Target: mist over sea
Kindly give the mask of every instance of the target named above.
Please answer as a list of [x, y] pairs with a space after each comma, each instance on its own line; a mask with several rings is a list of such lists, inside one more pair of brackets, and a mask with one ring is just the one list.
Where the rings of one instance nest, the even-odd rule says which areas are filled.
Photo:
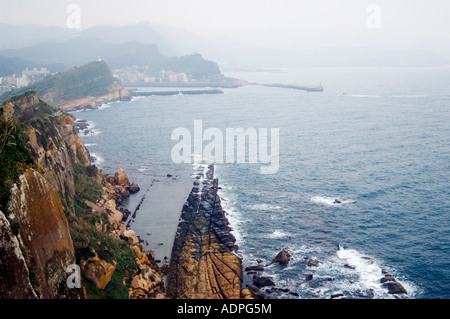
[[[157, 253], [164, 247], [163, 258], [170, 249], [167, 245], [172, 235], [166, 233], [165, 245], [160, 245], [151, 227], [153, 213], [148, 205], [154, 182], [191, 183], [194, 166], [190, 164], [174, 164], [171, 159], [171, 150], [176, 141], [171, 140], [172, 130], [181, 127], [193, 130], [194, 120], [202, 120], [203, 128], [220, 128], [224, 133], [226, 128], [279, 128], [280, 138], [279, 171], [273, 175], [260, 175], [260, 164], [216, 164], [216, 175], [222, 188], [219, 193], [236, 237], [244, 267], [259, 264], [268, 265], [280, 250], [285, 249], [292, 253], [289, 266], [272, 265], [265, 267], [263, 275], [273, 277], [277, 288], [288, 288], [299, 297], [276, 290], [269, 295], [274, 298], [329, 298], [334, 293], [346, 298], [393, 298], [378, 280], [388, 272], [406, 288], [407, 294], [398, 298], [450, 298], [450, 68], [303, 68], [276, 70], [269, 72], [229, 73], [225, 75], [260, 83], [278, 83], [325, 86], [322, 93], [252, 85], [234, 89], [223, 89], [224, 94], [159, 96], [136, 98], [129, 102], [112, 103], [95, 110], [73, 112], [77, 119], [88, 120], [94, 134], [80, 135], [96, 164], [107, 173], [112, 174], [121, 166], [142, 191], [130, 198], [126, 208], [133, 212], [145, 193], [150, 196], [143, 201], [137, 214], [147, 217], [135, 222], [138, 232]], [[307, 267], [308, 258], [319, 260], [319, 267]], [[170, 202], [170, 186], [163, 197]], [[250, 275], [245, 277], [245, 282], [252, 282]]]

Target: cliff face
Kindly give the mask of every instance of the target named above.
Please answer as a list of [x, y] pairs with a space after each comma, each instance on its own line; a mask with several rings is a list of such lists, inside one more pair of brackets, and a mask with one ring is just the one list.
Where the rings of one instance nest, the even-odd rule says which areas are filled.
[[22, 131], [25, 142], [27, 143], [34, 159], [44, 172], [44, 175], [47, 180], [61, 195], [64, 207], [73, 214], [74, 212], [74, 198], [75, 194], [74, 177], [74, 165], [90, 166], [90, 158], [89, 154], [78, 135], [74, 126], [74, 122], [72, 117], [55, 111], [57, 110], [41, 100], [36, 92], [29, 92], [11, 100], [3, 106], [6, 117], [17, 119], [21, 122], [23, 127]]
[[41, 298], [75, 298], [84, 296], [80, 289], [69, 289], [66, 283], [67, 275], [66, 270], [68, 266], [75, 263], [75, 254], [66, 216], [58, 194], [41, 174], [32, 169], [28, 169], [20, 178], [20, 186], [14, 185], [12, 191], [12, 197], [10, 203], [11, 219], [15, 219], [20, 223], [19, 238], [29, 254], [31, 268], [36, 277], [35, 287]]
[[[66, 271], [68, 266], [76, 263], [74, 248], [65, 211], [74, 213], [73, 204], [75, 192], [74, 181], [74, 165], [89, 165], [89, 155], [76, 134], [71, 117], [60, 113], [53, 107], [40, 100], [37, 92], [28, 92], [11, 99], [2, 105], [2, 124], [8, 123], [20, 135], [10, 136], [11, 143], [5, 145], [1, 152], [9, 152], [8, 165], [21, 175], [2, 174], [3, 178], [8, 178], [11, 188], [7, 207], [2, 203], [8, 214], [2, 214], [0, 246], [2, 251], [2, 261], [3, 267], [0, 272], [0, 277], [6, 278], [0, 291], [6, 298], [85, 298], [85, 293], [80, 289], [69, 289], [66, 282], [68, 275]], [[12, 149], [20, 140], [30, 154], [31, 162], [22, 163]]]
[[37, 296], [30, 282], [28, 268], [17, 238], [12, 231], [10, 223], [3, 213], [0, 210], [0, 294], [0, 298], [5, 299], [36, 299]]
[[24, 133], [24, 137], [31, 151], [33, 156], [39, 165], [44, 171], [44, 176], [61, 195], [65, 207], [73, 214], [74, 212], [74, 198], [75, 194], [74, 175], [75, 170], [74, 165], [79, 165], [86, 166], [90, 165], [90, 158], [89, 154], [82, 143], [73, 125], [73, 120], [70, 116], [62, 115], [63, 116], [43, 118], [38, 120], [32, 121], [27, 125]]
[[225, 213], [222, 209], [219, 196], [217, 194], [218, 180], [214, 178], [213, 166], [210, 166], [207, 172], [201, 174], [195, 183], [193, 189], [183, 209], [177, 234], [174, 242], [168, 276], [167, 293], [171, 298], [194, 299], [241, 299], [241, 282], [242, 278], [241, 259], [233, 252], [237, 250], [234, 237], [231, 233]]

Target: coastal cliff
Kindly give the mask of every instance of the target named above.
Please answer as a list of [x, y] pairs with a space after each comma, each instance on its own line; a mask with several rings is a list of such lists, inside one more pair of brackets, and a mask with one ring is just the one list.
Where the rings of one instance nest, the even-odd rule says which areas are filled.
[[172, 252], [168, 275], [167, 293], [170, 298], [193, 299], [240, 299], [242, 275], [241, 260], [235, 253], [238, 248], [235, 244], [235, 239], [231, 232], [227, 219], [221, 205], [220, 198], [217, 194], [218, 186], [218, 179], [214, 178], [214, 166], [210, 165], [205, 172], [200, 172], [186, 203], [183, 208]]
[[[0, 255], [0, 298], [17, 299], [43, 298], [48, 299], [121, 298], [164, 298], [162, 274], [152, 259], [152, 254], [141, 249], [139, 237], [122, 223], [128, 213], [120, 209], [119, 205], [123, 199], [140, 188], [134, 183], [130, 184], [128, 176], [120, 168], [114, 176], [109, 176], [90, 164], [89, 154], [81, 142], [73, 125], [73, 118], [41, 100], [36, 92], [28, 92], [11, 98], [0, 106]], [[74, 266], [79, 267], [81, 285], [73, 287], [68, 284], [69, 272]]]

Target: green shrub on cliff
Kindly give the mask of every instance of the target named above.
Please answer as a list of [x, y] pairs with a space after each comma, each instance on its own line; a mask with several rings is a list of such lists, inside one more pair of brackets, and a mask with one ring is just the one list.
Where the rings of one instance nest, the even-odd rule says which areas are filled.
[[8, 212], [8, 204], [10, 197], [11, 186], [18, 181], [19, 177], [23, 172], [26, 167], [34, 164], [34, 162], [30, 152], [20, 133], [20, 125], [16, 120], [8, 119], [3, 116], [4, 110], [0, 106], [0, 210], [4, 212]]

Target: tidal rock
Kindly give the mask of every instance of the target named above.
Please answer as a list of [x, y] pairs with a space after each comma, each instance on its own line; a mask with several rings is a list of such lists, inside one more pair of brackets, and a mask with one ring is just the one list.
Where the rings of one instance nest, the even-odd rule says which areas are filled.
[[388, 293], [391, 294], [407, 294], [406, 290], [405, 289], [400, 283], [391, 281], [389, 281], [382, 284], [383, 287], [388, 289]]
[[282, 265], [288, 265], [288, 264], [290, 260], [290, 255], [286, 250], [282, 250], [284, 251], [279, 252], [276, 257], [272, 260], [272, 263], [278, 263]]
[[265, 268], [261, 265], [256, 265], [258, 266], [250, 266], [245, 268], [245, 271], [263, 271], [264, 269]]
[[311, 281], [313, 278], [313, 274], [309, 274], [305, 276], [305, 281]]
[[319, 265], [319, 261], [315, 259], [309, 259], [307, 263], [307, 266], [312, 267], [318, 267]]
[[345, 295], [342, 293], [335, 293], [337, 294], [332, 294], [331, 297], [332, 299], [340, 297], [343, 297]]
[[394, 277], [390, 276], [386, 276], [380, 279], [380, 283], [383, 283], [391, 281], [395, 282], [396, 281]]
[[253, 284], [259, 288], [269, 286], [274, 286], [275, 284], [272, 279], [271, 277], [254, 277], [253, 280]]
[[357, 267], [347, 264], [345, 264], [344, 267], [350, 269], [355, 270], [356, 268]]
[[131, 186], [129, 188], [129, 192], [133, 194], [139, 192], [140, 189], [138, 185], [134, 182], [133, 182]]

